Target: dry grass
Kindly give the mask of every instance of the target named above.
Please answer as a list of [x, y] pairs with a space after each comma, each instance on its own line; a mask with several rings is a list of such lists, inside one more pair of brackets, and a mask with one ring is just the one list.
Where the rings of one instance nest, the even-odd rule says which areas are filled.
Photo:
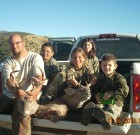
[[32, 35], [28, 35], [24, 37], [24, 40], [26, 44], [27, 49], [34, 52], [40, 53], [40, 51], [41, 45], [47, 42], [48, 42], [48, 38], [41, 36]]

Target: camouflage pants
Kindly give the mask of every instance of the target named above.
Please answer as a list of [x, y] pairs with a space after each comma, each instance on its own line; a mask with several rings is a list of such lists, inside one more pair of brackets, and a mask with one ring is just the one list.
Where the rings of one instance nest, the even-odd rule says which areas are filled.
[[119, 106], [116, 104], [104, 106], [103, 104], [97, 104], [97, 106], [103, 109], [108, 116], [112, 117], [115, 122], [116, 120], [120, 115], [122, 111], [122, 106]]
[[54, 79], [47, 88], [44, 93], [41, 97], [40, 104], [46, 104], [50, 101], [64, 94], [64, 90], [67, 86], [66, 81], [66, 74], [63, 70], [62, 72], [58, 73]]

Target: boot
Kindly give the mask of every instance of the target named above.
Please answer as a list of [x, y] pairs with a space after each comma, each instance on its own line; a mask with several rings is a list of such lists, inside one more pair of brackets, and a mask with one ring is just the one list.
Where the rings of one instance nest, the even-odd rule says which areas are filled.
[[103, 109], [100, 108], [92, 102], [90, 102], [84, 107], [83, 112], [83, 114], [81, 120], [81, 124], [85, 125], [86, 126], [90, 123], [93, 117], [95, 117], [101, 124], [103, 129], [106, 130], [110, 130], [111, 128], [111, 123], [108, 118], [106, 114]]
[[94, 112], [94, 116], [101, 124], [103, 129], [106, 130], [110, 130], [111, 128], [111, 123], [109, 118], [104, 111], [104, 110], [96, 106], [94, 109], [93, 114]]
[[90, 123], [94, 114], [93, 113], [94, 109], [92, 109], [96, 107], [96, 105], [92, 102], [90, 102], [86, 105], [85, 106], [83, 110], [83, 114], [81, 120], [81, 124], [82, 124], [86, 126]]

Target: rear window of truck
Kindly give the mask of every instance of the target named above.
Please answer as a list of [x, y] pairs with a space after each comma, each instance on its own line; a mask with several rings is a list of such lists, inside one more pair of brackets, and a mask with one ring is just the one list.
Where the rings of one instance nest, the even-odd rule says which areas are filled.
[[[110, 38], [93, 38], [94, 41], [96, 45], [96, 56], [100, 59], [102, 55], [102, 54], [107, 53], [113, 53], [117, 58], [118, 59], [140, 59], [140, 43], [138, 39], [137, 38], [123, 37], [112, 37], [114, 38], [108, 37]], [[79, 44], [83, 41], [80, 41], [78, 45], [80, 47], [81, 45]]]
[[56, 41], [53, 43], [55, 51], [54, 57], [55, 59], [60, 61], [63, 60], [68, 60], [69, 55], [73, 45], [73, 42], [71, 41]]

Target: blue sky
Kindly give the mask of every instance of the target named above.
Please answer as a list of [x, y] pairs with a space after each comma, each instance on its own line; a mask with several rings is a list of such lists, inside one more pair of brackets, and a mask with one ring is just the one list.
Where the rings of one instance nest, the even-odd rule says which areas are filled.
[[131, 34], [140, 33], [140, 14], [139, 16], [140, 10], [140, 0], [0, 0], [0, 30], [28, 32], [33, 34], [42, 35], [40, 36], [62, 37], [73, 36], [77, 38], [78, 36], [94, 34], [107, 33], [118, 33], [127, 34], [125, 33]]

